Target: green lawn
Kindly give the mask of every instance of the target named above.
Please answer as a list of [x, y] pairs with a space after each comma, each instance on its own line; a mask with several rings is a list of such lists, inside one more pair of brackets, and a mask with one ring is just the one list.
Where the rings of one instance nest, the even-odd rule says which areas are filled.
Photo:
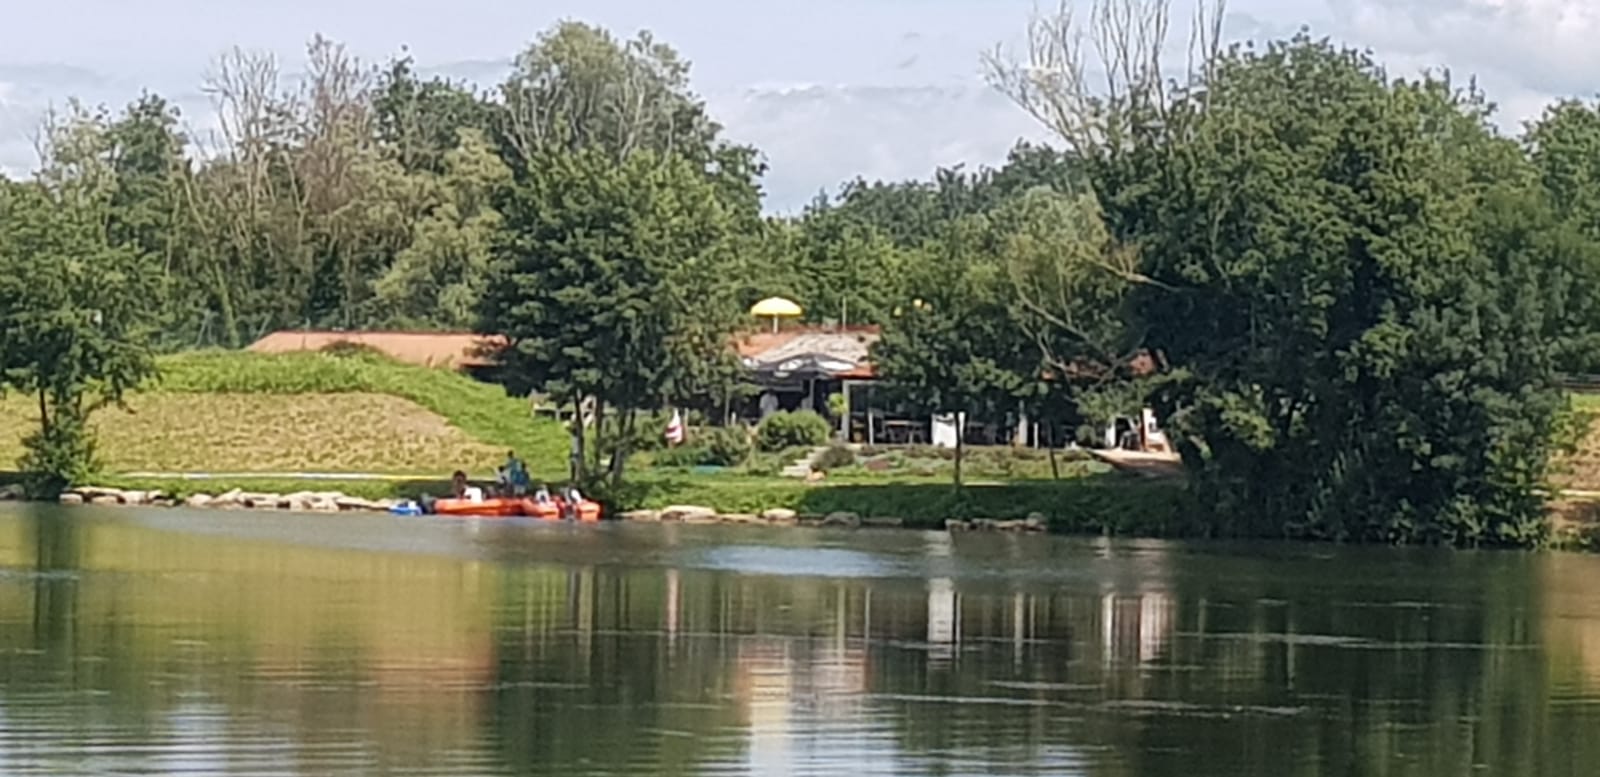
[[[566, 471], [567, 438], [555, 421], [530, 419], [527, 404], [496, 387], [449, 371], [409, 365], [376, 356], [311, 353], [268, 355], [240, 352], [202, 352], [160, 358], [160, 378], [128, 398], [132, 413], [108, 407], [94, 417], [103, 469], [110, 474], [141, 471], [278, 472], [373, 472], [445, 478], [457, 468], [488, 476], [510, 448], [517, 450], [537, 476], [554, 477]], [[28, 397], [12, 395], [0, 402], [0, 462], [13, 462], [21, 455], [21, 440], [38, 422]]]

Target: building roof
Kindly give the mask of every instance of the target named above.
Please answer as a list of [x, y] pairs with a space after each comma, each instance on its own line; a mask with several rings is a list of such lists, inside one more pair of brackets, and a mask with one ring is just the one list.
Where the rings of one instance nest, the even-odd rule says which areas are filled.
[[[317, 351], [338, 344], [350, 344], [369, 347], [400, 361], [424, 366], [460, 369], [493, 366], [493, 360], [482, 355], [482, 349], [503, 343], [505, 339], [466, 332], [397, 332], [281, 331], [267, 335], [249, 346], [249, 350], [262, 353]], [[799, 327], [742, 334], [735, 341], [736, 351], [747, 366], [758, 371], [777, 371], [782, 363], [800, 360], [825, 365], [834, 378], [871, 379], [875, 374], [868, 358], [870, 347], [882, 336], [876, 325], [844, 328]]]
[[249, 346], [250, 351], [262, 353], [280, 353], [300, 351], [316, 351], [338, 344], [350, 344], [369, 347], [399, 361], [424, 366], [460, 369], [492, 366], [494, 361], [480, 354], [485, 347], [493, 347], [504, 339], [465, 332], [349, 332], [327, 331], [281, 331], [267, 335]]
[[870, 349], [881, 337], [880, 329], [875, 326], [840, 328], [801, 327], [770, 332], [752, 332], [740, 336], [736, 343], [737, 352], [746, 366], [758, 371], [777, 371], [786, 362], [805, 362], [828, 365], [828, 371], [836, 378], [865, 379], [873, 378], [874, 372], [868, 358]]

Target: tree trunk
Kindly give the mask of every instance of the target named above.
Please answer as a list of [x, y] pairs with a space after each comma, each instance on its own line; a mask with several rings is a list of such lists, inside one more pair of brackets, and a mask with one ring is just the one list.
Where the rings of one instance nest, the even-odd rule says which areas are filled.
[[51, 430], [51, 422], [47, 406], [45, 389], [41, 387], [38, 394], [38, 403], [40, 415], [41, 426], [43, 433], [47, 436]]
[[1048, 452], [1052, 475], [1053, 480], [1060, 480], [1060, 471], [1056, 448], [1056, 428], [1054, 422], [1048, 422], [1046, 426]]
[[603, 399], [597, 394], [595, 398], [595, 408], [592, 469], [597, 475], [603, 471], [602, 464], [602, 454], [605, 449], [604, 434], [605, 404]]
[[583, 482], [583, 468], [585, 457], [584, 435], [582, 411], [582, 399], [580, 394], [573, 397], [574, 413], [569, 432], [571, 439], [571, 448], [569, 452], [569, 470], [570, 482], [575, 484]]
[[614, 489], [621, 485], [624, 473], [625, 463], [628, 452], [628, 444], [636, 427], [636, 410], [629, 409], [619, 425], [621, 431], [613, 451], [610, 471], [611, 479], [611, 484]]
[[957, 434], [954, 463], [954, 481], [957, 489], [962, 488], [962, 469], [964, 445], [965, 418], [963, 413], [957, 412], [955, 416], [955, 423]]

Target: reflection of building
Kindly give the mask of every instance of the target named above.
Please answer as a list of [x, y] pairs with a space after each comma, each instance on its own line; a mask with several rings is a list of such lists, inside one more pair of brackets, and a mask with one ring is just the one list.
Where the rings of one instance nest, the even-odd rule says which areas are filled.
[[927, 600], [927, 641], [930, 646], [930, 663], [944, 664], [954, 658], [960, 637], [960, 615], [959, 600], [952, 581], [947, 578], [936, 578], [929, 582]]
[[1156, 659], [1169, 642], [1173, 627], [1175, 606], [1169, 595], [1161, 591], [1144, 591], [1130, 596], [1109, 592], [1103, 595], [1101, 618], [1103, 659], [1107, 662], [1136, 660], [1140, 662], [1148, 662]]

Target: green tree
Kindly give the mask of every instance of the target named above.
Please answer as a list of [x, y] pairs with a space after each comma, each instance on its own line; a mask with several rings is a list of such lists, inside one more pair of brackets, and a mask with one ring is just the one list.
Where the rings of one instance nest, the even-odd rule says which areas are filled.
[[1145, 273], [1155, 280], [1137, 289], [1137, 312], [1150, 340], [1179, 369], [1160, 395], [1191, 474], [1193, 494], [1226, 534], [1307, 536], [1377, 541], [1525, 544], [1539, 541], [1544, 527], [1540, 494], [1560, 395], [1552, 385], [1553, 330], [1564, 313], [1546, 294], [1537, 201], [1515, 180], [1495, 186], [1508, 142], [1493, 135], [1481, 96], [1436, 79], [1390, 82], [1370, 58], [1302, 37], [1257, 51], [1236, 50], [1209, 65], [1204, 87], [1174, 101], [1167, 114], [1174, 133], [1126, 152], [1122, 170], [1149, 171], [1137, 197], [1116, 198], [1114, 208], [1139, 207], [1142, 213], [1114, 221], [1138, 226]]
[[510, 181], [511, 173], [481, 131], [463, 129], [457, 146], [444, 156], [440, 175], [419, 172], [436, 203], [413, 227], [410, 243], [398, 252], [392, 264], [375, 283], [376, 319], [404, 328], [470, 329], [476, 324], [479, 302], [486, 291], [492, 247], [502, 227], [502, 220], [492, 201]]
[[159, 303], [159, 267], [151, 257], [128, 245], [114, 245], [107, 235], [104, 202], [80, 198], [66, 177], [53, 177], [53, 184], [16, 184], [0, 187], [0, 354], [5, 385], [37, 397], [40, 428], [25, 441], [27, 452], [19, 464], [28, 477], [27, 486], [32, 496], [53, 496], [91, 471], [93, 464], [92, 434], [87, 425], [93, 410], [119, 399], [153, 370], [148, 340]]
[[1600, 239], [1600, 106], [1569, 100], [1556, 103], [1529, 126], [1523, 142], [1532, 166], [1555, 214], [1564, 226], [1547, 228], [1539, 234], [1550, 236], [1557, 230], [1567, 233], [1547, 248], [1547, 262], [1563, 268], [1570, 282], [1565, 289], [1565, 325], [1560, 337], [1564, 349], [1557, 362], [1564, 371], [1584, 373], [1600, 372], [1600, 256], [1590, 247]]
[[612, 485], [620, 482], [638, 411], [660, 407], [698, 385], [703, 365], [727, 358], [726, 339], [739, 311], [719, 291], [737, 222], [713, 178], [689, 160], [641, 150], [620, 163], [602, 150], [583, 150], [542, 156], [514, 186], [502, 209], [507, 227], [493, 265], [480, 331], [503, 335], [510, 341], [502, 353], [507, 383], [515, 390], [542, 389], [577, 407], [584, 396], [597, 398], [602, 429], [606, 410], [618, 412], [620, 432], [609, 441]]
[[985, 216], [971, 216], [950, 223], [941, 241], [929, 244], [930, 257], [915, 263], [910, 283], [912, 296], [884, 325], [881, 339], [872, 348], [872, 359], [892, 394], [909, 408], [927, 415], [954, 415], [957, 420], [954, 483], [960, 488], [967, 419], [996, 422], [1038, 393], [1041, 361], [1035, 345], [1024, 338], [1014, 320], [1005, 270], [996, 257], [994, 229]]

